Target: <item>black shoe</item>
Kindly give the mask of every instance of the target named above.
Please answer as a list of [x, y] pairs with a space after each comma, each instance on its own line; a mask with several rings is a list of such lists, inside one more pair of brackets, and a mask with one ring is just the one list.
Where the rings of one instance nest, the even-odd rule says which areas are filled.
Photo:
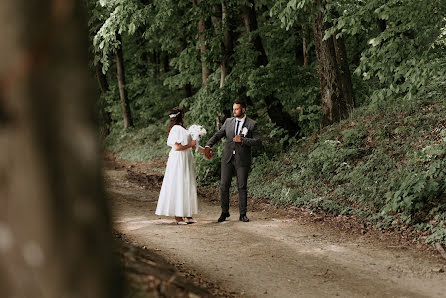
[[229, 212], [222, 212], [219, 218], [218, 217], [218, 222], [222, 222], [225, 221], [227, 217], [231, 217], [230, 216]]
[[239, 220], [245, 222], [249, 222], [249, 218], [245, 215], [247, 214], [241, 214]]

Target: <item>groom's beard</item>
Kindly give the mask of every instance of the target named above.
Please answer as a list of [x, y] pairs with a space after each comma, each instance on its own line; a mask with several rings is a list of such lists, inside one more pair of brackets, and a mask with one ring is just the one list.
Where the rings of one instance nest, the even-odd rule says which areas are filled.
[[239, 115], [235, 115], [234, 113], [234, 117], [239, 118], [241, 117], [242, 119], [244, 117], [244, 113], [240, 113]]

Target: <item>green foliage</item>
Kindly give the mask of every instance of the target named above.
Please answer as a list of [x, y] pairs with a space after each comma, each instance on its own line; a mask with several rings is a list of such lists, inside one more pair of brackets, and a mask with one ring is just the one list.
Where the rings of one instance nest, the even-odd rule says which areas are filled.
[[154, 160], [166, 157], [170, 149], [166, 144], [167, 134], [167, 123], [158, 122], [158, 123], [145, 128], [127, 131], [120, 127], [115, 126], [105, 140], [104, 144], [107, 149], [116, 154], [123, 159], [137, 162], [142, 161]]
[[268, 198], [277, 204], [289, 204], [303, 206], [336, 214], [354, 214], [370, 218], [381, 228], [387, 228], [395, 221], [402, 221], [407, 225], [416, 225], [431, 232], [428, 241], [444, 241], [446, 216], [445, 183], [446, 132], [442, 115], [446, 113], [443, 101], [435, 103], [428, 102], [415, 105], [395, 106], [379, 113], [365, 109], [358, 111], [352, 119], [325, 129], [319, 136], [302, 140], [288, 151], [270, 156], [264, 153], [256, 157], [253, 170], [249, 178], [250, 192], [255, 198]]
[[93, 44], [95, 52], [98, 54], [95, 58], [95, 63], [100, 62], [103, 66], [103, 71], [105, 74], [110, 66], [109, 58], [112, 54], [116, 53], [116, 49], [121, 46], [117, 36], [126, 33], [133, 35], [136, 31], [136, 29], [145, 24], [145, 18], [147, 7], [141, 6], [140, 2], [135, 0], [100, 0], [99, 3], [103, 8], [102, 12], [98, 12], [100, 20], [103, 20], [103, 24], [97, 32], [93, 39]]
[[446, 129], [439, 132], [443, 139], [439, 144], [429, 145], [412, 153], [408, 153], [408, 161], [405, 166], [407, 169], [404, 174], [394, 181], [390, 191], [387, 194], [388, 207], [383, 211], [387, 212], [391, 210], [402, 213], [402, 219], [408, 222], [422, 220], [427, 212], [435, 207], [446, 208], [446, 203], [444, 200], [446, 197], [445, 191], [446, 173], [446, 147], [445, 143]]
[[[358, 48], [362, 51], [354, 54], [353, 70], [358, 77], [370, 82], [371, 89], [367, 90], [367, 94], [361, 95], [356, 94], [357, 103], [361, 103], [367, 96], [369, 101], [379, 106], [396, 99], [408, 101], [412, 100], [419, 95], [436, 89], [438, 85], [433, 85], [433, 79], [445, 77], [444, 59], [446, 18], [446, 2], [439, 0], [430, 0], [426, 1], [410, 0], [406, 1], [396, 0], [386, 1], [382, 0], [360, 1], [346, 0], [340, 1], [328, 0], [324, 9], [325, 19], [333, 25], [331, 29], [326, 32], [325, 39], [332, 35], [347, 37], [348, 44], [353, 40], [360, 40], [361, 44], [347, 49], [354, 51]], [[281, 21], [283, 28], [290, 30], [296, 24], [311, 23], [315, 12], [312, 7], [313, 1], [307, 0], [282, 0], [276, 2], [271, 11], [271, 15], [277, 16]], [[382, 32], [377, 24], [378, 19], [385, 25]], [[356, 83], [354, 89], [361, 92], [365, 90]]]
[[[446, 22], [444, 16], [446, 12], [446, 6], [443, 1], [434, 0], [422, 1], [411, 0], [407, 1], [394, 0], [390, 1], [374, 0], [375, 1], [357, 2], [346, 1], [338, 10], [343, 10], [343, 14], [333, 20], [334, 27], [327, 32], [326, 37], [333, 34], [342, 35], [348, 34], [353, 36], [366, 31], [369, 47], [362, 52], [360, 62], [354, 73], [366, 80], [375, 80], [381, 86], [372, 93], [371, 101], [380, 104], [393, 98], [402, 98], [406, 100], [412, 100], [418, 94], [425, 92], [434, 77], [445, 77], [444, 68], [440, 67], [443, 56], [441, 47], [435, 46], [442, 40], [441, 31], [445, 26]], [[378, 19], [386, 23], [385, 30], [381, 32], [375, 24]]]
[[[106, 147], [124, 158], [137, 161], [167, 158], [169, 148], [166, 144], [167, 110], [179, 104], [186, 109], [187, 124], [202, 124], [208, 132], [201, 145], [216, 131], [218, 123], [231, 116], [232, 102], [237, 99], [250, 101], [247, 113], [257, 121], [263, 137], [263, 147], [254, 149], [254, 165], [250, 178], [250, 192], [254, 197], [268, 198], [276, 204], [294, 204], [338, 214], [356, 214], [368, 217], [384, 229], [397, 220], [432, 233], [428, 240], [445, 242], [445, 186], [444, 103], [441, 99], [446, 91], [446, 57], [446, 2], [439, 0], [397, 0], [343, 1], [327, 0], [325, 7], [313, 7], [314, 0], [266, 0], [254, 1], [259, 27], [248, 35], [240, 19], [242, 8], [248, 1], [226, 1], [229, 24], [221, 21], [221, 0], [202, 1], [198, 6], [188, 0], [125, 1], [121, 0], [88, 0], [91, 51], [94, 55], [93, 64], [102, 64], [110, 89], [101, 96], [99, 107], [103, 124], [111, 117], [111, 132], [105, 141]], [[352, 118], [320, 131], [321, 107], [319, 79], [311, 33], [315, 14], [320, 8], [332, 26], [324, 36], [343, 36], [347, 49], [355, 96], [356, 110]], [[136, 128], [124, 132], [113, 56], [119, 47], [123, 50], [127, 92]], [[264, 98], [270, 95], [281, 103], [284, 108], [299, 124], [303, 138], [299, 140], [289, 137], [284, 130], [271, 123]], [[221, 142], [214, 149], [214, 160], [208, 161], [200, 154], [195, 154], [196, 174], [200, 185], [213, 185], [220, 173], [220, 157], [225, 143]], [[228, 61], [230, 72], [220, 88], [221, 41], [230, 24], [234, 27], [234, 50]], [[260, 36], [268, 58], [268, 65], [256, 67], [257, 52], [250, 39]], [[308, 42], [311, 64], [304, 67], [298, 58], [304, 36]], [[206, 85], [202, 86], [202, 60], [211, 72]], [[198, 24], [201, 19], [205, 23], [204, 42], [199, 41]], [[199, 48], [204, 43], [207, 51], [202, 55]], [[377, 27], [377, 19], [386, 26]]]

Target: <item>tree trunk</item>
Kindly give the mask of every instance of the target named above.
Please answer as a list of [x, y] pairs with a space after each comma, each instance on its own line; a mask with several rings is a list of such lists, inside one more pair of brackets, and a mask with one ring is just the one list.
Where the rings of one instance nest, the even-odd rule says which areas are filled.
[[309, 36], [308, 28], [306, 25], [302, 25], [302, 32], [303, 36], [302, 40], [303, 60], [303, 65], [305, 66], [309, 66], [311, 62], [311, 60], [309, 50], [309, 40], [308, 42]]
[[[206, 86], [208, 77], [209, 77], [210, 73], [210, 72], [206, 64], [206, 62], [204, 56], [206, 52], [207, 49], [205, 41], [205, 34], [204, 34], [206, 30], [205, 24], [205, 20], [201, 19], [200, 20], [198, 24], [199, 40], [201, 57], [202, 75], [202, 86]], [[198, 6], [201, 2], [201, 0], [196, 0], [196, 5], [194, 1], [194, 5]]]
[[[123, 60], [122, 45], [122, 41], [120, 46], [117, 50], [116, 56], [117, 76], [120, 96], [122, 107], [123, 116], [124, 124], [124, 128], [127, 129], [133, 126], [133, 122], [132, 118], [125, 85], [125, 76]], [[122, 40], [118, 34], [118, 40]]]
[[[268, 64], [268, 60], [261, 38], [257, 33], [252, 37], [252, 32], [258, 31], [258, 26], [256, 13], [254, 9], [254, 1], [250, 0], [250, 6], [242, 6], [242, 12], [243, 20], [245, 25], [245, 29], [249, 37], [248, 39], [253, 45], [258, 54], [256, 61], [256, 67], [266, 66]], [[283, 110], [283, 104], [272, 95], [266, 95], [264, 98], [268, 114], [271, 120], [280, 127], [286, 129], [290, 135], [295, 136], [299, 133], [300, 129], [297, 123], [295, 123], [289, 114]]]
[[77, 1], [19, 0], [1, 0], [0, 5], [0, 33], [2, 37], [0, 63], [0, 149], [0, 196], [2, 203], [0, 210], [0, 291], [2, 297], [84, 297], [99, 298], [122, 297], [119, 272], [113, 261], [110, 212], [103, 188], [99, 147], [95, 122], [95, 98], [88, 68], [88, 36], [82, 3]]
[[249, 0], [250, 6], [242, 6], [242, 14], [246, 32], [248, 33], [248, 41], [253, 43], [255, 50], [259, 52], [259, 55], [257, 56], [256, 65], [257, 67], [264, 66], [268, 64], [268, 59], [265, 51], [263, 45], [261, 37], [257, 34], [253, 37], [251, 33], [258, 30], [258, 25], [257, 18], [254, 6], [255, 5], [253, 0]]
[[[190, 83], [186, 83], [183, 87], [184, 93], [184, 98], [187, 98], [192, 96], [193, 94], [192, 87]], [[187, 45], [187, 41], [185, 39], [181, 38], [180, 37], [181, 42], [181, 46], [179, 48], [178, 55], [181, 55], [181, 53], [185, 48], [186, 50]]]
[[102, 65], [100, 62], [95, 66], [97, 81], [98, 81], [98, 85], [102, 94], [107, 93], [105, 92], [109, 91], [109, 85], [107, 79], [105, 75], [102, 71]]
[[[320, 81], [322, 100], [322, 126], [326, 126], [339, 121], [349, 116], [353, 109], [354, 104], [350, 73], [348, 67], [344, 43], [342, 39], [336, 40], [335, 35], [324, 41], [323, 38], [327, 29], [330, 28], [330, 24], [324, 21], [324, 15], [321, 9], [317, 14], [314, 23], [314, 36]], [[321, 5], [325, 6], [325, 1], [319, 0], [314, 1], [315, 6]]]
[[340, 71], [340, 79], [343, 97], [349, 116], [353, 112], [354, 104], [354, 96], [352, 82], [351, 77], [345, 44], [344, 38], [340, 37], [336, 39], [335, 35], [333, 35], [332, 38], [336, 54], [336, 59], [338, 67]]
[[[234, 28], [234, 25], [229, 14], [227, 4], [223, 0], [220, 6], [213, 6], [214, 10], [211, 16], [211, 20], [214, 28], [215, 36], [222, 36], [222, 39], [219, 45], [219, 47], [221, 54], [221, 62], [220, 67], [221, 69], [220, 88], [223, 88], [226, 77], [230, 74], [231, 68], [229, 64], [229, 60], [233, 53]], [[228, 109], [221, 109], [215, 119], [216, 127], [218, 131], [220, 129], [225, 119], [231, 117], [231, 115], [228, 111]]]
[[161, 68], [160, 63], [160, 56], [159, 51], [154, 50], [156, 51], [151, 52], [150, 60], [153, 66], [153, 78], [158, 79], [159, 77], [160, 72]]
[[297, 66], [301, 67], [302, 66], [304, 65], [304, 59], [303, 46], [301, 44], [297, 44], [299, 45], [296, 47], [295, 53]]
[[224, 31], [221, 46], [222, 53], [221, 68], [221, 75], [220, 88], [222, 88], [226, 77], [231, 71], [229, 64], [229, 60], [233, 53], [234, 49], [233, 41], [234, 39], [234, 27], [231, 22], [228, 15], [227, 8], [225, 2], [221, 2], [222, 12], [222, 29], [228, 29]]
[[386, 20], [380, 19], [375, 20], [377, 21], [377, 25], [380, 32], [384, 32], [385, 31], [387, 27], [387, 24]]
[[169, 71], [170, 70], [169, 63], [169, 57], [167, 52], [162, 52], [161, 56], [162, 66], [161, 64], [161, 69], [160, 71], [165, 73]]
[[[109, 87], [108, 82], [106, 77], [103, 73], [102, 71], [102, 67], [101, 63], [98, 63], [95, 68], [96, 70], [96, 75], [98, 83], [98, 84], [101, 94], [103, 94], [109, 91]], [[109, 136], [111, 124], [112, 122], [110, 113], [105, 111], [102, 105], [100, 108], [100, 113], [103, 120], [104, 129], [103, 133], [103, 137]]]
[[186, 83], [188, 84], [185, 84], [183, 88], [184, 88], [184, 97], [186, 98], [191, 97], [193, 93], [192, 91], [192, 87], [190, 83]]

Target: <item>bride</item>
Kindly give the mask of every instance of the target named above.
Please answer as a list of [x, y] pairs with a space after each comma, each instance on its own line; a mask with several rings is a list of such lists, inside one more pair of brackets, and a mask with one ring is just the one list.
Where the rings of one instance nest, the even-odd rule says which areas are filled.
[[[192, 148], [196, 146], [196, 141], [192, 139], [190, 133], [184, 128], [185, 116], [184, 112], [180, 107], [175, 107], [169, 112], [170, 122], [168, 133], [167, 145], [172, 147], [169, 155], [162, 185], [155, 214], [167, 216], [175, 216], [176, 224], [183, 225], [196, 222], [191, 216], [198, 213], [196, 181], [193, 160]], [[204, 153], [204, 147], [198, 146], [199, 152]]]

